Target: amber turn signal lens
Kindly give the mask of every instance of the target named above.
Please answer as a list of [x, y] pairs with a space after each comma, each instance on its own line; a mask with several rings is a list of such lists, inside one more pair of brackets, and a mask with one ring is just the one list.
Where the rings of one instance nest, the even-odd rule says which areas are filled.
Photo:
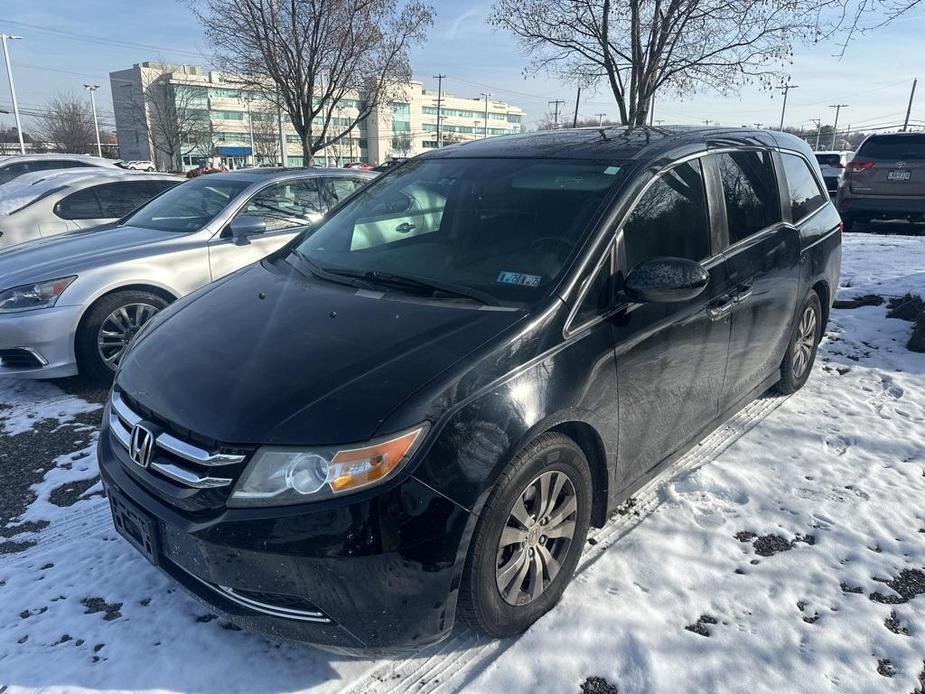
[[420, 427], [395, 438], [369, 446], [337, 452], [331, 463], [331, 470], [328, 476], [330, 488], [335, 494], [364, 487], [386, 477], [412, 452], [422, 433], [424, 428]]

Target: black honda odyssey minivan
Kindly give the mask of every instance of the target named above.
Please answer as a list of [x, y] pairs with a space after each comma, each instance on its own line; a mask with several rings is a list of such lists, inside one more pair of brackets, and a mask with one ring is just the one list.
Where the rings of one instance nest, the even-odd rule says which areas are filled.
[[99, 461], [117, 528], [147, 559], [231, 621], [268, 635], [344, 650], [411, 650], [447, 636], [457, 616], [493, 637], [520, 633], [555, 605], [573, 574], [590, 525], [602, 526], [614, 508], [738, 409], [772, 386], [790, 394], [805, 384], [840, 274], [840, 223], [806, 143], [785, 134], [740, 129], [590, 128], [500, 137], [437, 150], [406, 162], [343, 201], [327, 218], [276, 253], [173, 304], [140, 332], [117, 373], [99, 442]]

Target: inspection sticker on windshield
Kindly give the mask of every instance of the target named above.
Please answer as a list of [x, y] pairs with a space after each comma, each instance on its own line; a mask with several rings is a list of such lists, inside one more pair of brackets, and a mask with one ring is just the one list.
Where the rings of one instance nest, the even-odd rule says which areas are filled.
[[534, 287], [539, 286], [541, 280], [541, 276], [521, 273], [501, 271], [496, 281], [499, 283], [516, 285]]

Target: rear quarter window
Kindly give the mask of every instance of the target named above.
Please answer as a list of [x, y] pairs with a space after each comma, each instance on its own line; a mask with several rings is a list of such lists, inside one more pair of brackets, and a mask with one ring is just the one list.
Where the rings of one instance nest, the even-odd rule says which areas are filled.
[[821, 189], [806, 160], [797, 155], [782, 152], [781, 156], [785, 175], [787, 180], [788, 198], [793, 222], [797, 223], [825, 204], [828, 196]]

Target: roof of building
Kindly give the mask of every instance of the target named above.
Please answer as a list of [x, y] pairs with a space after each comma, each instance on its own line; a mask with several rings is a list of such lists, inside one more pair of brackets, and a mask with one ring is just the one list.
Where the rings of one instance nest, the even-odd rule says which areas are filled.
[[255, 181], [261, 181], [271, 178], [293, 178], [303, 176], [326, 176], [375, 177], [376, 174], [353, 169], [316, 167], [305, 168], [291, 167], [253, 167], [218, 173], [206, 174], [212, 177], [233, 177], [236, 181], [245, 178]]

